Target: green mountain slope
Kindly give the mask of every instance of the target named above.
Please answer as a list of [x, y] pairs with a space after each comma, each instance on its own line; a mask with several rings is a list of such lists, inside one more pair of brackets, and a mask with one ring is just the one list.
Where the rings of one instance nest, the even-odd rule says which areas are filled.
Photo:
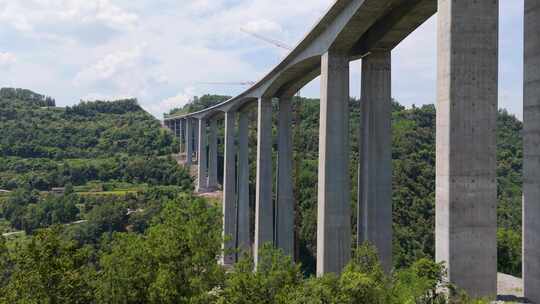
[[[121, 224], [115, 225], [114, 231], [124, 229], [127, 224], [126, 208], [146, 210], [150, 215], [141, 217], [137, 214], [129, 218], [141, 218], [134, 226], [145, 227], [146, 221], [160, 208], [159, 201], [180, 192], [190, 191], [193, 187], [188, 171], [178, 165], [171, 155], [178, 147], [176, 139], [168, 130], [161, 128], [160, 122], [142, 109], [135, 100], [83, 102], [72, 107], [57, 108], [53, 99], [28, 90], [4, 88], [0, 90], [0, 189], [12, 191], [0, 193], [0, 233], [22, 229], [31, 234], [35, 229], [89, 218], [93, 213], [94, 207], [109, 208], [96, 217], [96, 222], [111, 214], [123, 214]], [[102, 228], [84, 232], [94, 241], [99, 240], [100, 233], [108, 229]]]

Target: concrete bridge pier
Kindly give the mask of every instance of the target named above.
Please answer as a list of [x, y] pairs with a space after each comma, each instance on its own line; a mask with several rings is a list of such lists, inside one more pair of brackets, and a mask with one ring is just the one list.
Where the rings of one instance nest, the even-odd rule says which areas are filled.
[[225, 113], [225, 136], [224, 170], [223, 193], [223, 231], [225, 239], [224, 246], [223, 265], [233, 265], [236, 261], [236, 255], [233, 251], [235, 250], [237, 242], [237, 220], [236, 197], [236, 141], [235, 127], [236, 113], [233, 111], [229, 111]]
[[524, 161], [523, 168], [524, 172], [523, 191], [523, 265], [524, 296], [535, 303], [540, 303], [540, 183], [540, 56], [540, 0], [525, 0], [525, 20], [524, 75], [524, 107], [523, 111], [524, 125]]
[[199, 143], [199, 124], [196, 118], [194, 121], [194, 132], [193, 149], [193, 153], [197, 162], [199, 159], [198, 151]]
[[179, 132], [178, 136], [179, 144], [179, 153], [181, 154], [183, 151], [183, 143], [184, 125], [184, 119], [180, 119], [179, 122], [178, 127], [179, 125]]
[[497, 244], [496, 240], [497, 222], [496, 208], [497, 204], [496, 160], [496, 125], [498, 94], [498, 34], [499, 0], [479, 0], [473, 1], [451, 0], [438, 0], [438, 83], [436, 157], [436, 260], [446, 262], [449, 280], [473, 297], [494, 297], [497, 293]]
[[238, 243], [237, 245], [240, 250], [240, 253], [249, 252], [251, 248], [250, 226], [251, 228], [250, 217], [249, 184], [249, 145], [248, 141], [249, 127], [248, 112], [243, 111], [239, 112], [238, 141]]
[[207, 121], [202, 118], [198, 120], [198, 139], [199, 137], [198, 146], [198, 164], [197, 187], [196, 191], [200, 193], [207, 191], [208, 176], [207, 174], [208, 170], [207, 161]]
[[349, 59], [347, 55], [331, 50], [321, 56], [321, 89], [320, 112], [318, 190], [317, 254], [317, 275], [322, 275], [329, 272], [340, 273], [350, 259], [351, 243], [349, 166]]
[[218, 167], [218, 150], [217, 119], [211, 119], [209, 125], [210, 125], [210, 129], [208, 143], [208, 171], [207, 188], [209, 191], [213, 191], [217, 190], [218, 186], [218, 179], [217, 175]]
[[388, 273], [392, 270], [392, 194], [391, 115], [392, 108], [391, 99], [391, 51], [375, 51], [362, 59], [361, 110], [360, 154], [359, 173], [358, 218], [357, 226], [358, 230], [358, 245], [368, 241], [377, 248], [380, 260], [384, 270]]
[[276, 238], [276, 247], [282, 249], [285, 254], [294, 257], [294, 203], [292, 171], [293, 160], [292, 137], [291, 127], [292, 123], [292, 97], [282, 97], [279, 102], [278, 125], [278, 151], [277, 190], [275, 240]]
[[273, 243], [274, 239], [274, 231], [273, 196], [272, 189], [273, 185], [272, 156], [272, 99], [263, 97], [258, 100], [257, 153], [256, 199], [255, 232], [254, 254], [255, 268], [259, 261], [259, 250], [267, 243]]
[[193, 123], [192, 121], [189, 117], [186, 121], [185, 135], [186, 139], [186, 166], [189, 166], [188, 167], [192, 165], [193, 145]]

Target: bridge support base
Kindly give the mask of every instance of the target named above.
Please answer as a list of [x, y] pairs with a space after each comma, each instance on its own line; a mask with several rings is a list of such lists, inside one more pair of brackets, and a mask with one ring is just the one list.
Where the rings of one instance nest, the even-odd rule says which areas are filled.
[[498, 0], [479, 0], [473, 1], [451, 0], [439, 0], [438, 17], [438, 87], [436, 157], [436, 259], [447, 263], [449, 280], [467, 292], [471, 297], [495, 297], [497, 293], [497, 245], [496, 241], [497, 221], [496, 209], [497, 201], [496, 158], [496, 126], [498, 91]]
[[256, 189], [255, 241], [254, 256], [255, 266], [257, 266], [259, 259], [259, 252], [265, 243], [274, 243], [274, 227], [273, 198], [272, 187], [273, 187], [272, 170], [272, 98], [260, 98], [258, 102], [258, 124], [257, 129], [258, 133], [257, 138], [257, 166]]
[[240, 112], [239, 115], [238, 140], [239, 145], [238, 148], [238, 247], [241, 253], [248, 252], [251, 250], [251, 239], [250, 230], [251, 226], [250, 215], [249, 186], [249, 146], [248, 139], [249, 129], [248, 112]]
[[217, 119], [212, 119], [209, 124], [210, 126], [210, 130], [208, 148], [208, 174], [207, 187], [209, 191], [213, 191], [217, 190], [218, 186], [218, 177], [217, 179], [218, 166], [217, 135]]
[[534, 303], [540, 303], [540, 183], [540, 1], [534, 0], [525, 0], [525, 31], [524, 98], [524, 107], [523, 111], [524, 123], [524, 162], [523, 166], [524, 174], [523, 189], [524, 193], [523, 208], [523, 264], [524, 296]]
[[346, 55], [338, 54], [333, 51], [329, 51], [322, 56], [321, 65], [321, 90], [320, 113], [319, 148], [318, 191], [317, 253], [317, 275], [322, 275], [330, 272], [339, 274], [350, 259], [351, 243], [350, 204], [349, 146], [349, 60]]
[[360, 146], [358, 220], [358, 244], [369, 242], [377, 248], [380, 260], [384, 270], [389, 273], [392, 267], [392, 189], [391, 116], [392, 107], [391, 98], [391, 51], [379, 51], [370, 54], [362, 59], [362, 76], [361, 119]]
[[193, 155], [193, 122], [189, 117], [186, 121], [186, 126], [185, 131], [186, 137], [185, 135], [186, 141], [186, 166], [188, 167], [192, 165]]
[[279, 102], [278, 125], [278, 178], [276, 212], [276, 246], [281, 249], [287, 255], [294, 257], [294, 202], [292, 172], [293, 158], [291, 125], [292, 125], [292, 97], [282, 97]]
[[224, 248], [223, 265], [231, 265], [236, 262], [236, 255], [233, 251], [236, 249], [237, 227], [236, 191], [236, 166], [235, 127], [235, 112], [225, 112], [225, 136], [224, 171], [223, 194], [223, 232], [226, 239], [224, 243]]
[[206, 145], [207, 141], [206, 124], [206, 120], [202, 119], [199, 119], [198, 124], [198, 139], [199, 137], [198, 146], [198, 163], [197, 188], [197, 192], [201, 193], [207, 191], [207, 183], [208, 179], [207, 172], [207, 149]]

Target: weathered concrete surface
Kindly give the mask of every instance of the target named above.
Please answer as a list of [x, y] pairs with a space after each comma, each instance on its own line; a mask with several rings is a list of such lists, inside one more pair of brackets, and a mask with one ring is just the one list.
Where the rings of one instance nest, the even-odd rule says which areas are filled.
[[181, 154], [184, 150], [183, 140], [184, 134], [184, 119], [180, 119], [179, 122], [179, 137], [178, 135], [179, 143], [179, 154]]
[[318, 190], [317, 256], [317, 275], [322, 275], [329, 272], [340, 273], [345, 265], [349, 262], [351, 250], [351, 223], [349, 173], [348, 167], [349, 161], [349, 61], [347, 56], [329, 51], [321, 57], [321, 85], [319, 151]]
[[218, 141], [217, 128], [217, 119], [212, 119], [209, 124], [210, 128], [208, 144], [208, 174], [207, 187], [209, 191], [214, 191], [218, 189], [218, 180], [217, 176], [218, 166], [218, 144], [217, 139]]
[[225, 136], [224, 171], [223, 194], [223, 221], [224, 229], [223, 228], [224, 237], [227, 239], [224, 243], [224, 249], [225, 253], [223, 259], [223, 265], [230, 265], [236, 262], [236, 254], [230, 250], [235, 250], [237, 234], [237, 220], [236, 197], [236, 164], [235, 160], [236, 156], [235, 133], [235, 128], [236, 112], [225, 112]]
[[523, 111], [524, 123], [524, 162], [523, 166], [524, 174], [523, 189], [524, 193], [523, 210], [523, 272], [525, 297], [536, 303], [540, 303], [540, 0], [525, 0], [525, 7], [524, 88], [524, 107]]
[[196, 192], [203, 192], [207, 191], [208, 176], [207, 174], [208, 170], [207, 165], [207, 136], [206, 119], [199, 119], [198, 124], [198, 139], [199, 137], [198, 146], [198, 166], [197, 183], [197, 187]]
[[242, 251], [247, 252], [251, 250], [251, 237], [250, 233], [251, 229], [250, 212], [249, 189], [249, 150], [248, 141], [249, 129], [248, 112], [239, 112], [238, 141], [238, 248]]
[[358, 241], [359, 245], [365, 242], [369, 242], [377, 248], [381, 264], [386, 272], [390, 273], [392, 266], [392, 166], [391, 113], [392, 109], [391, 98], [391, 51], [376, 51], [362, 59], [361, 112], [360, 152], [359, 175], [358, 220]]
[[186, 136], [186, 164], [188, 167], [191, 166], [193, 157], [193, 124], [192, 119], [188, 118], [186, 120], [186, 126], [185, 130]]
[[451, 0], [439, 0], [438, 29], [438, 84], [436, 162], [436, 260], [447, 262], [449, 279], [474, 297], [495, 297], [497, 290], [497, 257], [496, 236], [497, 224], [496, 215], [497, 195], [496, 172], [496, 126], [498, 82], [498, 0], [481, 0], [473, 1]]
[[197, 119], [195, 119], [194, 124], [194, 129], [193, 150], [196, 159], [199, 160], [198, 152], [199, 140], [199, 124]]
[[293, 160], [292, 137], [291, 127], [292, 125], [292, 101], [290, 97], [282, 97], [279, 102], [278, 125], [278, 173], [277, 181], [278, 185], [277, 190], [276, 217], [276, 247], [282, 249], [285, 254], [294, 257], [294, 204], [292, 170]]
[[254, 254], [255, 266], [257, 266], [259, 251], [265, 243], [273, 243], [274, 239], [273, 212], [273, 198], [272, 189], [273, 185], [272, 170], [272, 99], [268, 98], [261, 98], [258, 102], [258, 123], [257, 130], [258, 134], [257, 157], [256, 196], [255, 234]]

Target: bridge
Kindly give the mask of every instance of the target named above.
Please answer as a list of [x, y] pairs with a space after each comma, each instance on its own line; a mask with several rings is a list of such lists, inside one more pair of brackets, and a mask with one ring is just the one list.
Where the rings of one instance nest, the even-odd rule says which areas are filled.
[[[297, 91], [320, 74], [321, 80], [318, 180], [317, 274], [339, 273], [349, 260], [352, 247], [349, 166], [349, 62], [362, 59], [360, 165], [358, 211], [358, 243], [368, 241], [376, 246], [384, 269], [390, 271], [392, 263], [392, 199], [391, 124], [391, 51], [404, 39], [438, 11], [438, 54], [436, 146], [436, 260], [446, 262], [449, 280], [473, 296], [496, 296], [497, 260], [497, 242], [496, 117], [498, 109], [498, 42], [499, 0], [338, 0], [290, 53], [262, 79], [239, 95], [215, 106], [191, 114], [165, 117], [165, 124], [179, 135], [188, 165], [198, 158], [197, 192], [218, 188], [218, 141], [217, 121], [224, 119], [223, 232], [231, 238], [224, 245], [224, 249], [252, 250], [257, 264], [259, 249], [266, 243], [270, 243], [292, 256], [294, 245], [294, 205], [292, 170], [292, 98]], [[525, 0], [524, 163], [523, 207], [523, 272], [525, 297], [540, 304], [540, 161], [540, 0]], [[255, 106], [257, 110], [256, 207], [254, 244], [250, 239], [248, 136], [249, 124], [247, 111]], [[273, 175], [272, 110], [277, 109], [277, 179]], [[222, 263], [236, 263], [236, 254], [224, 254]], [[274, 180], [277, 188], [274, 202]]]

